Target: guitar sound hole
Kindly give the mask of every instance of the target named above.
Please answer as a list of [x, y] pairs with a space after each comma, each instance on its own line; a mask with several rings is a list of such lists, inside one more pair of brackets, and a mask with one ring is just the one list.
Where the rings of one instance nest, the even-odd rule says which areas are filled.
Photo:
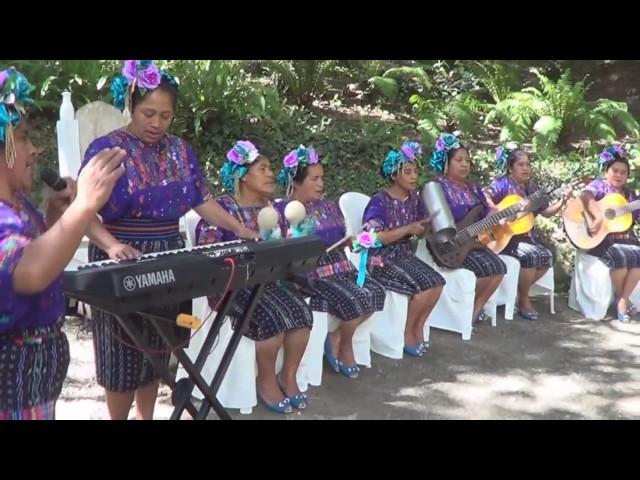
[[606, 209], [604, 215], [604, 217], [608, 220], [613, 220], [615, 217], [615, 213], [613, 209]]

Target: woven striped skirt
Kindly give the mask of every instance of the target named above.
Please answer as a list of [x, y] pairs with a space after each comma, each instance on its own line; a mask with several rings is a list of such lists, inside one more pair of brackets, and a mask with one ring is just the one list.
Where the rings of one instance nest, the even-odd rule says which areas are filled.
[[63, 318], [56, 325], [7, 334], [0, 335], [0, 419], [53, 419], [54, 404], [61, 392], [70, 361], [67, 337], [61, 330]]
[[611, 269], [640, 268], [640, 243], [633, 233], [625, 234], [609, 234], [602, 243], [595, 248], [586, 252], [589, 254], [598, 257]]
[[[142, 352], [134, 346], [132, 341], [120, 326], [115, 317], [109, 313], [92, 307], [92, 325], [96, 367], [97, 382], [107, 390], [117, 392], [129, 392], [159, 379], [151, 364]], [[167, 222], [160, 222], [153, 220], [126, 219], [105, 226], [118, 240], [135, 248], [144, 253], [152, 253], [184, 248], [185, 244], [179, 233], [177, 221]], [[169, 347], [157, 333], [148, 320], [140, 316], [135, 325], [141, 330], [150, 348], [150, 352], [161, 364], [168, 365], [170, 357]], [[153, 309], [146, 312], [174, 320], [180, 312], [189, 313], [191, 301], [181, 305], [173, 305]], [[89, 261], [97, 261], [107, 259], [108, 255], [93, 244], [89, 244]], [[181, 340], [187, 341], [190, 335], [190, 330], [175, 326], [174, 333]]]
[[385, 288], [370, 275], [366, 279], [364, 286], [360, 288], [357, 284], [357, 273], [355, 268], [342, 252], [335, 250], [320, 258], [318, 269], [310, 275], [309, 293], [311, 298], [310, 303], [312, 311], [327, 312], [343, 321], [348, 321], [370, 315], [375, 312], [383, 310], [386, 293]]
[[[313, 324], [313, 315], [311, 309], [298, 289], [291, 283], [284, 281], [280, 281], [269, 284], [263, 289], [263, 293], [250, 320], [250, 324], [244, 335], [255, 341], [263, 341], [291, 330], [302, 328], [311, 328]], [[228, 314], [232, 317], [234, 329], [238, 320], [247, 307], [251, 297], [252, 288], [244, 288], [238, 292]], [[214, 310], [218, 299], [211, 297], [208, 302]]]
[[437, 271], [418, 258], [409, 247], [409, 243], [403, 242], [382, 247], [374, 254], [381, 257], [383, 265], [379, 266], [370, 266], [370, 274], [373, 279], [391, 291], [411, 296], [438, 286], [445, 286], [445, 280]]
[[462, 267], [471, 271], [475, 274], [477, 278], [482, 278], [506, 274], [507, 271], [505, 263], [500, 259], [498, 255], [487, 249], [480, 249], [476, 250], [472, 250], [463, 261]]
[[513, 237], [509, 243], [501, 253], [515, 258], [520, 262], [521, 268], [529, 268], [542, 269], [551, 267], [553, 263], [553, 257], [552, 252], [539, 242], [527, 235], [519, 235]]

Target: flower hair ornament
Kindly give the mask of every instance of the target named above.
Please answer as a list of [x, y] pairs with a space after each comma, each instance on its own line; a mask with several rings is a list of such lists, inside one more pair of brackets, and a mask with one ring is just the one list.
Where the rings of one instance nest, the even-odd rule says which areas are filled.
[[626, 161], [625, 156], [625, 151], [621, 145], [616, 145], [607, 146], [598, 157], [598, 163], [602, 170], [608, 167], [606, 166], [616, 160], [621, 160]]
[[113, 99], [113, 105], [124, 113], [130, 115], [132, 110], [132, 97], [136, 87], [142, 96], [146, 94], [148, 90], [154, 90], [159, 87], [163, 78], [170, 83], [173, 87], [178, 88], [178, 84], [175, 78], [168, 73], [160, 69], [150, 60], [126, 60], [120, 75], [116, 76], [112, 82], [111, 87], [111, 91]]
[[29, 94], [35, 89], [28, 81], [25, 76], [13, 68], [10, 68], [0, 72], [0, 144], [4, 142], [7, 166], [12, 169], [15, 163], [16, 154], [14, 140], [14, 132], [15, 128], [20, 122], [25, 114], [25, 106], [34, 103]]
[[300, 167], [305, 168], [311, 165], [320, 163], [316, 150], [312, 147], [308, 148], [301, 144], [297, 149], [293, 150], [286, 155], [283, 160], [283, 167], [280, 171], [277, 178], [278, 183], [287, 188], [286, 189], [287, 198], [291, 196], [293, 192], [293, 181]]
[[260, 155], [258, 150], [252, 142], [246, 140], [242, 140], [237, 142], [231, 150], [227, 153], [226, 160], [221, 168], [220, 173], [225, 190], [232, 192], [238, 192], [239, 188], [239, 180], [248, 172], [248, 168]]
[[518, 144], [514, 142], [509, 142], [500, 146], [496, 149], [495, 156], [495, 160], [496, 166], [499, 171], [506, 171], [510, 154], [514, 151], [520, 148]]
[[438, 173], [446, 173], [447, 166], [448, 152], [462, 147], [461, 143], [456, 135], [449, 133], [443, 133], [437, 140], [435, 144], [435, 149], [432, 153], [430, 159], [430, 165], [433, 170]]
[[383, 245], [377, 238], [376, 232], [372, 231], [363, 231], [358, 235], [353, 243], [353, 253], [361, 253], [360, 261], [358, 270], [357, 285], [361, 288], [364, 286], [366, 278], [368, 257], [369, 249], [381, 248]]
[[421, 145], [416, 142], [405, 141], [399, 150], [390, 150], [383, 161], [382, 172], [382, 176], [387, 179], [391, 177], [400, 171], [402, 165], [408, 162], [417, 162], [418, 158], [422, 155]]

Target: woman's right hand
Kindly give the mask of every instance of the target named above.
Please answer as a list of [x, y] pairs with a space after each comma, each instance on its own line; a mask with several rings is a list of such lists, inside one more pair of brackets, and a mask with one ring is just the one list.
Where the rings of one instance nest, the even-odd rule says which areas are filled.
[[106, 252], [111, 260], [130, 260], [138, 258], [143, 254], [136, 249], [124, 243], [118, 242], [107, 249]]
[[588, 227], [588, 230], [591, 235], [593, 235], [597, 234], [600, 229], [601, 229], [603, 221], [603, 217], [602, 216], [598, 216], [594, 219], [596, 220], [591, 221]]
[[89, 210], [93, 213], [97, 213], [108, 200], [117, 181], [124, 172], [124, 168], [120, 165], [126, 154], [124, 149], [117, 147], [101, 150], [91, 159], [79, 174], [76, 187], [77, 191], [75, 200], [83, 207]]
[[427, 221], [423, 219], [423, 221], [414, 222], [406, 226], [406, 230], [408, 235], [414, 235], [420, 237], [426, 233]]

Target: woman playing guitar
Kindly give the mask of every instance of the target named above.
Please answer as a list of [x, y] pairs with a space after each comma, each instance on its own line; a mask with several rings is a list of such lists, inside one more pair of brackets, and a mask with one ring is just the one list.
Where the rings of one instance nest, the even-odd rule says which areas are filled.
[[[619, 233], [610, 233], [601, 244], [586, 253], [599, 257], [610, 269], [610, 274], [618, 300], [617, 305], [617, 319], [623, 322], [629, 322], [632, 309], [629, 297], [640, 279], [640, 243], [631, 228], [625, 232]], [[604, 177], [596, 179], [589, 183], [583, 192], [581, 198], [586, 210], [592, 216], [589, 220], [591, 233], [596, 233], [602, 227], [603, 219], [602, 213], [596, 202], [611, 193], [618, 193], [622, 195], [629, 201], [637, 200], [638, 196], [626, 189], [625, 184], [629, 176], [630, 166], [626, 158], [624, 149], [619, 145], [614, 145], [606, 148], [599, 156], [598, 161], [604, 173]], [[635, 222], [640, 217], [640, 211], [636, 210], [633, 214]]]
[[[546, 273], [553, 263], [552, 253], [541, 243], [534, 227], [531, 231], [518, 235], [514, 235], [501, 253], [516, 258], [521, 264], [518, 289], [518, 313], [523, 319], [534, 320], [538, 319], [538, 314], [530, 303], [529, 290], [532, 285]], [[507, 173], [493, 181], [490, 185], [483, 190], [488, 204], [492, 209], [497, 210], [497, 205], [508, 195], [516, 195], [525, 198], [539, 190], [538, 186], [529, 181], [531, 170], [531, 162], [528, 154], [512, 143], [499, 147], [496, 151], [496, 165], [499, 171], [504, 171], [506, 166]], [[547, 217], [557, 214], [566, 202], [566, 196], [551, 205], [545, 202], [541, 207], [531, 213], [535, 215], [540, 214]]]
[[[441, 184], [445, 197], [455, 221], [460, 222], [470, 210], [480, 204], [485, 206], [485, 215], [490, 211], [480, 187], [468, 181], [471, 165], [468, 151], [453, 134], [445, 133], [437, 140], [430, 163], [433, 170], [443, 175], [435, 180]], [[489, 320], [488, 316], [481, 311], [484, 305], [498, 287], [506, 272], [506, 266], [499, 257], [488, 249], [476, 249], [469, 252], [464, 261], [463, 267], [472, 271], [477, 277], [476, 291], [473, 314], [474, 321], [484, 321]]]

